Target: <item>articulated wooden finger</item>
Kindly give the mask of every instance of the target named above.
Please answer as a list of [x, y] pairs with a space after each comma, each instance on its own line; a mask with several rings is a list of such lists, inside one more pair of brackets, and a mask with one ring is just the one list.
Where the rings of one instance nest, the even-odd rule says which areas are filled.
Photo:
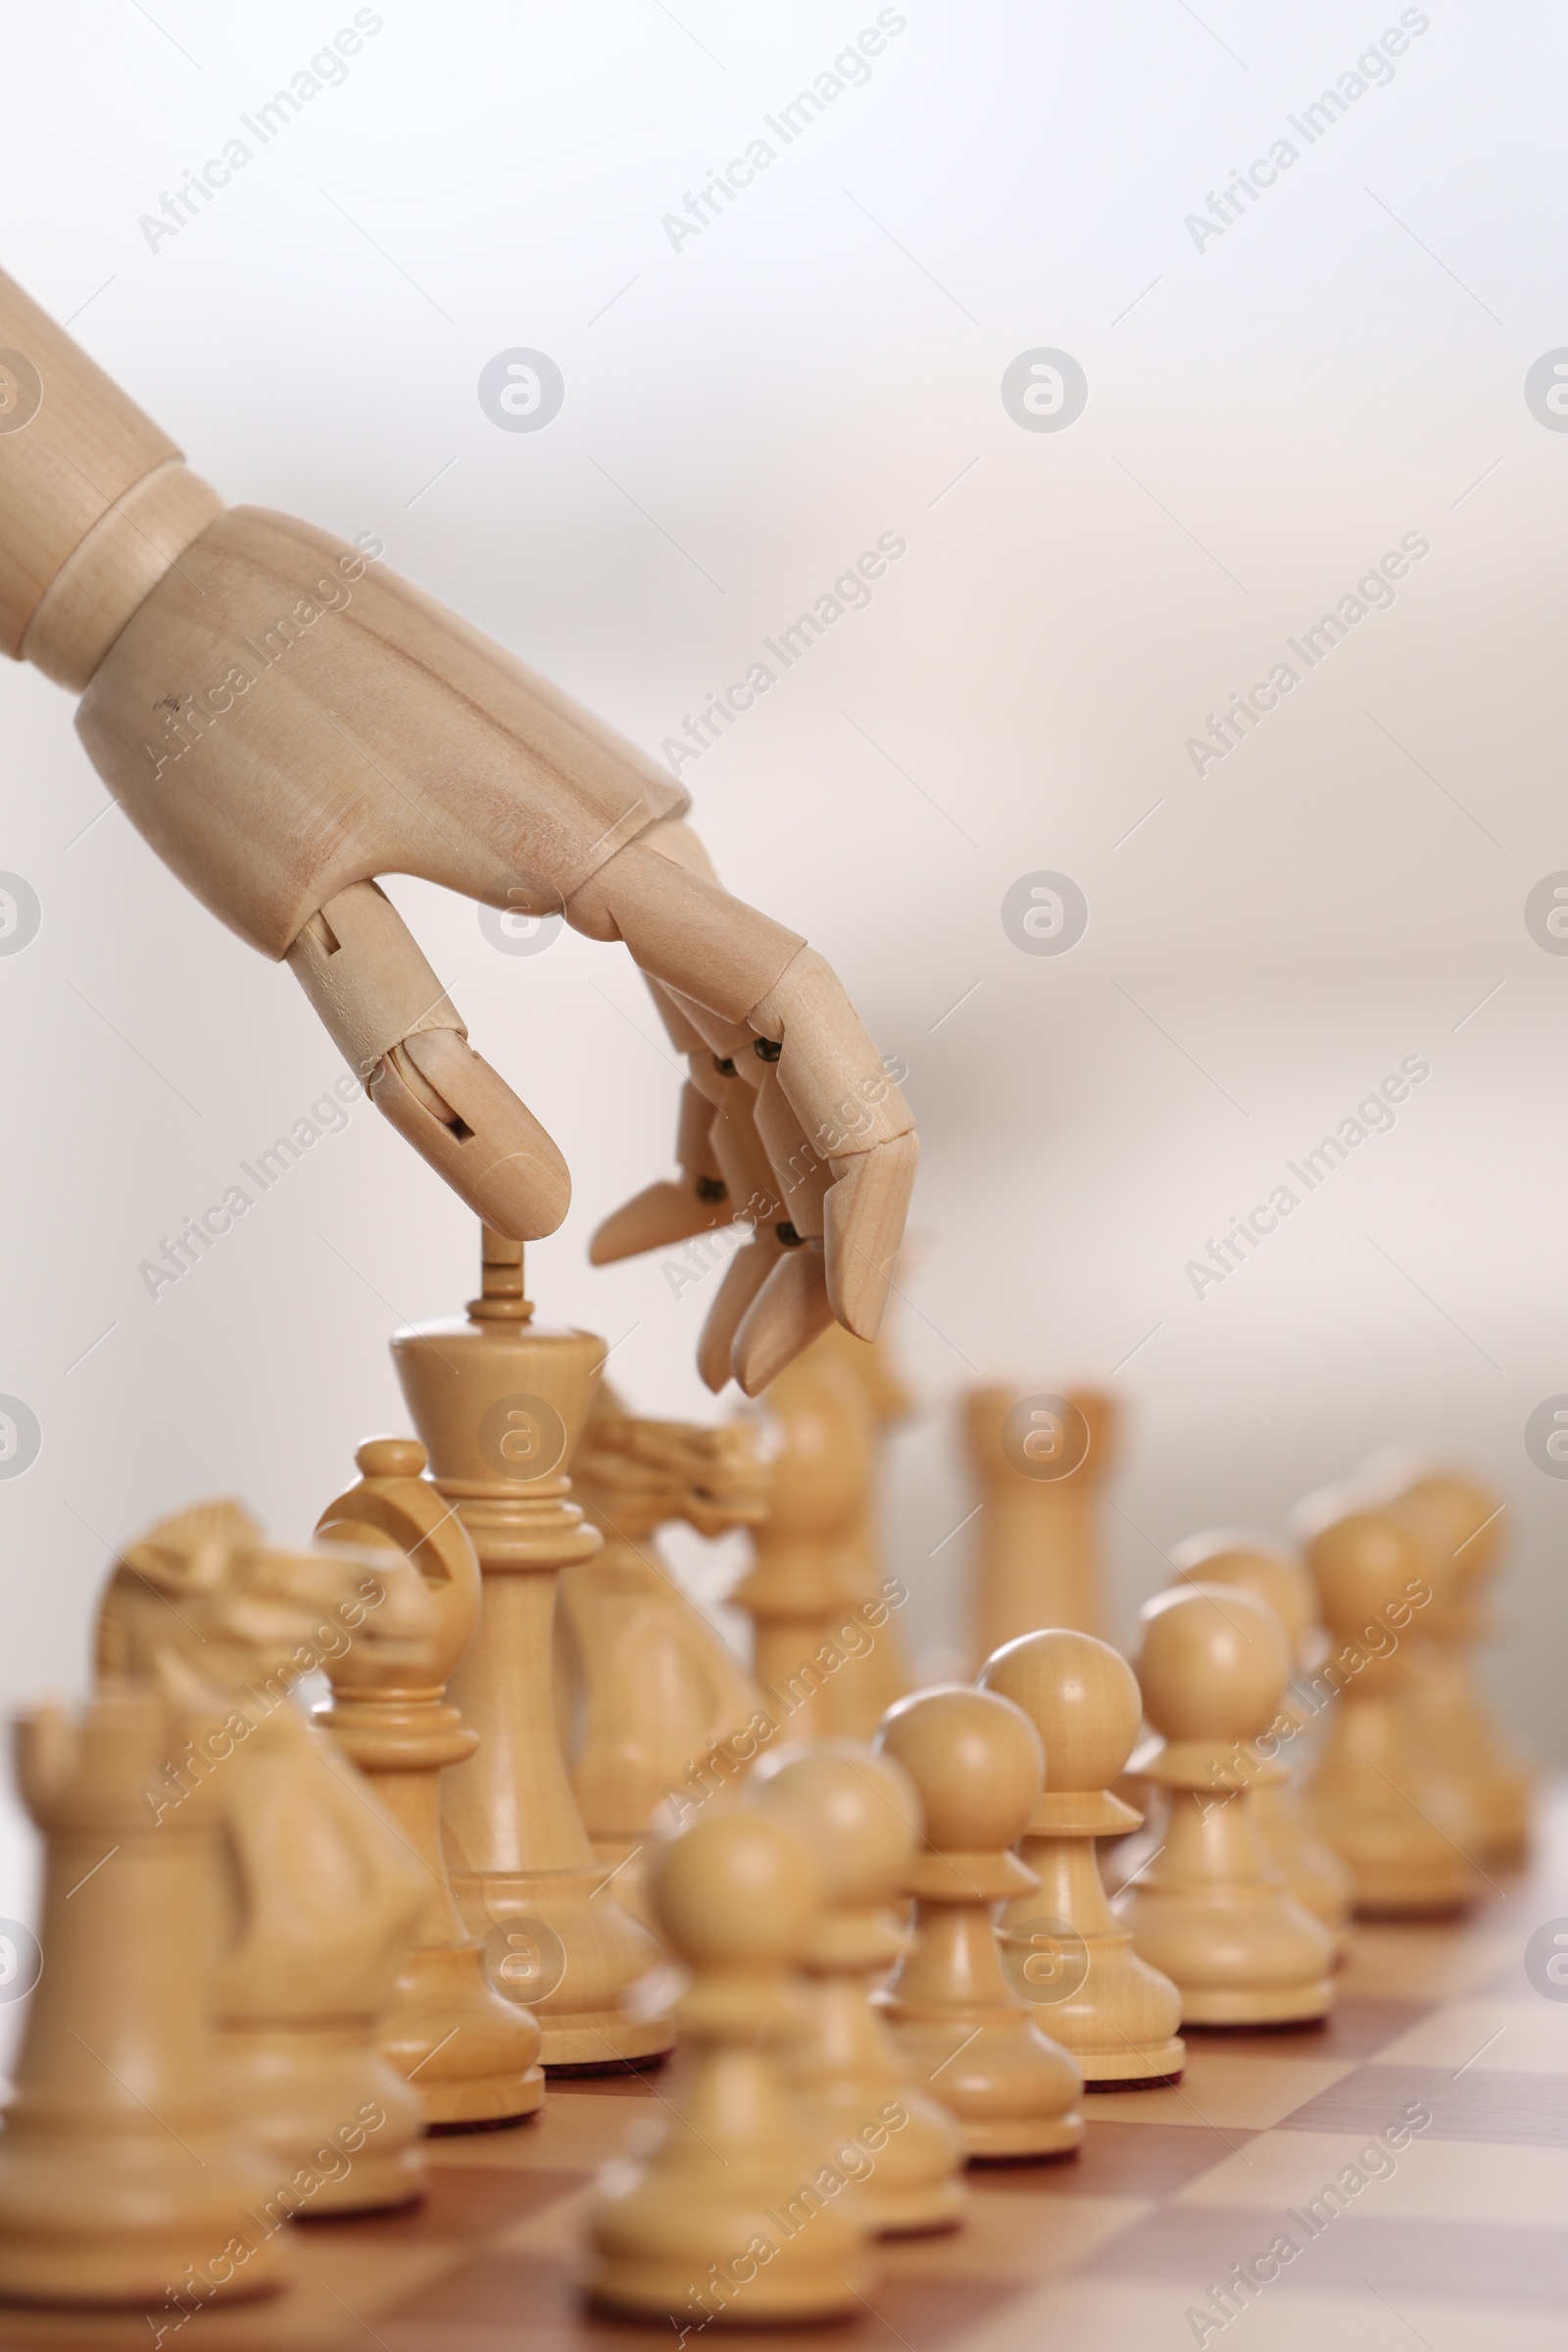
[[747, 1396], [757, 1396], [815, 1339], [835, 1321], [821, 1247], [809, 1243], [784, 1250], [737, 1328], [730, 1351], [731, 1369]]
[[461, 1016], [396, 909], [374, 883], [362, 881], [340, 892], [310, 919], [288, 953], [288, 960], [324, 1024], [388, 1119], [482, 1218], [519, 1242], [556, 1231], [569, 1203], [569, 1176], [555, 1144], [498, 1073], [467, 1046]]
[[[487, 1225], [517, 1242], [536, 1240], [557, 1230], [569, 1206], [571, 1179], [556, 1144], [498, 1073], [453, 1029], [417, 1031], [382, 1062], [368, 1090], [378, 1108]], [[426, 1104], [404, 1076], [405, 1056], [452, 1115], [449, 1122]]]
[[821, 1238], [824, 1228], [823, 1200], [830, 1181], [828, 1163], [810, 1147], [779, 1083], [775, 1067], [762, 1062], [762, 1082], [753, 1102], [754, 1123], [783, 1196], [783, 1216], [803, 1238]]
[[877, 1336], [901, 1244], [918, 1159], [918, 1139], [912, 1130], [850, 1158], [835, 1158], [829, 1163], [835, 1179], [825, 1197], [826, 1281], [835, 1315], [852, 1333], [868, 1342]]
[[683, 1172], [681, 1181], [652, 1184], [602, 1222], [588, 1247], [590, 1263], [605, 1264], [730, 1223], [734, 1212], [711, 1139], [715, 1106], [690, 1080], [683, 1086], [675, 1155]]
[[710, 1131], [711, 1147], [728, 1190], [730, 1218], [770, 1226], [785, 1220], [783, 1190], [775, 1177], [752, 1115], [755, 1097], [731, 1080], [732, 1093], [715, 1114]]
[[705, 1383], [715, 1394], [723, 1389], [732, 1375], [732, 1350], [735, 1337], [751, 1305], [785, 1250], [772, 1226], [759, 1225], [751, 1242], [736, 1251], [726, 1269], [716, 1297], [705, 1322], [698, 1348], [698, 1369]]
[[288, 952], [287, 960], [328, 1031], [362, 1080], [368, 1081], [385, 1054], [418, 1029], [440, 1026], [466, 1034], [465, 1024], [401, 916], [374, 882], [358, 882], [338, 894], [310, 919]]
[[747, 1011], [750, 1025], [782, 1048], [776, 1066], [779, 1082], [811, 1145], [826, 1158], [848, 1157], [912, 1130], [914, 1119], [834, 971], [815, 951], [804, 947], [772, 989]]
[[746, 1019], [750, 1007], [772, 989], [803, 946], [800, 936], [730, 896], [718, 883], [632, 839], [566, 901], [567, 919], [576, 928], [600, 940], [622, 939], [641, 969], [687, 999], [733, 1023]]
[[588, 1258], [593, 1265], [607, 1264], [713, 1230], [732, 1221], [732, 1213], [725, 1190], [716, 1199], [696, 1189], [710, 1179], [690, 1179], [682, 1183], [664, 1181], [652, 1184], [605, 1219], [596, 1230], [589, 1245]]

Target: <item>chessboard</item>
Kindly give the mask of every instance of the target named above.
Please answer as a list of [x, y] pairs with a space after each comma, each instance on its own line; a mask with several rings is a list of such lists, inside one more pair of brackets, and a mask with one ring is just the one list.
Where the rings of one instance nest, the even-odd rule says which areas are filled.
[[[1568, 1916], [1568, 1786], [1544, 1806], [1536, 1858], [1462, 1921], [1355, 1926], [1333, 2018], [1315, 2029], [1188, 2032], [1187, 2072], [1175, 2086], [1092, 2096], [1082, 2153], [1064, 2161], [970, 2168], [967, 2223], [950, 2234], [884, 2243], [864, 2314], [851, 2324], [761, 2330], [785, 2352], [1138, 2352], [1225, 2339], [1249, 2352], [1561, 2352], [1568, 2330], [1568, 2002], [1544, 1998], [1525, 1974], [1525, 1947], [1542, 1924]], [[294, 2346], [317, 2352], [635, 2352], [682, 2341], [680, 2328], [612, 2321], [584, 2310], [573, 2279], [584, 2202], [597, 2168], [620, 2151], [629, 2124], [657, 2116], [668, 2078], [652, 2073], [552, 2080], [543, 2112], [514, 2130], [431, 2138], [432, 2187], [422, 2205], [400, 2214], [293, 2225], [285, 2234], [286, 2291], [251, 2305], [107, 2317], [11, 2310], [0, 2317], [0, 2347], [260, 2352]], [[1285, 2233], [1299, 2250], [1223, 2321], [1210, 2292]], [[1412, 2109], [1432, 2117], [1393, 2155], [1388, 2130]], [[1324, 2198], [1348, 2167], [1364, 2185]]]

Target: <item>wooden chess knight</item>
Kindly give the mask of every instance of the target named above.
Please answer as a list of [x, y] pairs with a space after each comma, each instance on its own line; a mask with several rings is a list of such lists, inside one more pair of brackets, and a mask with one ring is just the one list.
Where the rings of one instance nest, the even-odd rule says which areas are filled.
[[[231, 2101], [274, 2167], [273, 2190], [284, 2197], [302, 2175], [311, 2182], [295, 2201], [317, 2213], [405, 2204], [423, 2191], [419, 2101], [380, 2051], [381, 2029], [400, 1960], [427, 1893], [426, 1874], [353, 1767], [287, 1696], [292, 1682], [357, 1642], [396, 1673], [416, 1664], [432, 1615], [418, 1573], [401, 1556], [272, 1547], [237, 1504], [199, 1504], [161, 1523], [124, 1552], [101, 1598], [95, 1657], [100, 1676], [172, 1690], [192, 1718], [192, 1741], [151, 1798], [156, 1819], [178, 1812], [195, 1781], [211, 1776], [223, 1831], [224, 1867], [215, 1870], [207, 1895], [217, 1954], [212, 2006]], [[354, 2162], [335, 2178], [317, 2179], [318, 2152], [349, 2126], [378, 2118]]]
[[275, 513], [225, 506], [171, 442], [12, 281], [0, 275], [0, 345], [15, 391], [0, 432], [0, 649], [81, 695], [77, 731], [124, 813], [206, 906], [255, 948], [289, 964], [381, 1112], [485, 1221], [519, 1241], [554, 1232], [567, 1209], [570, 1183], [561, 1152], [503, 1078], [468, 1047], [464, 1021], [374, 877], [414, 872], [504, 910], [564, 914], [585, 936], [628, 946], [692, 1074], [680, 1121], [681, 1180], [643, 1193], [600, 1234], [598, 1256], [617, 1256], [744, 1217], [755, 1237], [733, 1256], [705, 1326], [701, 1362], [714, 1388], [734, 1374], [754, 1394], [835, 1317], [867, 1339], [879, 1325], [918, 1157], [912, 1119], [834, 973], [799, 935], [728, 896], [683, 818], [688, 796], [658, 763], [501, 649], [359, 548]]
[[[737, 1753], [753, 1753], [763, 1715], [761, 1693], [713, 1627], [682, 1592], [653, 1542], [658, 1528], [678, 1520], [709, 1537], [760, 1523], [766, 1510], [773, 1472], [745, 1422], [710, 1428], [631, 1414], [607, 1385], [600, 1386], [571, 1459], [572, 1492], [604, 1542], [599, 1552], [569, 1564], [562, 1573], [557, 1623], [557, 1689], [573, 1788], [596, 1856], [613, 1866], [626, 1863], [647, 1834], [650, 1817], [673, 1789], [679, 1797], [735, 1776]], [[627, 1900], [625, 1880], [617, 1876], [616, 1890]]]

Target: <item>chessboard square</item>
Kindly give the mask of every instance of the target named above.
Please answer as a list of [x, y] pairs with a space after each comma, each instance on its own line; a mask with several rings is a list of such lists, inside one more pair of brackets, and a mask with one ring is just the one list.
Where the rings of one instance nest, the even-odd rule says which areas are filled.
[[428, 2194], [417, 2207], [387, 2215], [366, 2215], [342, 2222], [303, 2225], [312, 2239], [371, 2247], [435, 2242], [458, 2244], [490, 2241], [545, 2208], [553, 2207], [583, 2187], [592, 2176], [584, 2172], [469, 2166], [462, 2168], [432, 2168]]
[[1434, 2120], [1428, 2129], [1431, 2137], [1544, 2147], [1568, 2147], [1568, 2103], [1559, 2079], [1473, 2067], [1456, 2075], [1450, 2068], [1393, 2065], [1378, 2060], [1321, 2089], [1286, 2117], [1293, 2131], [1378, 2133], [1408, 2105], [1428, 2107]]
[[[527, 2344], [528, 2352], [669, 2352], [674, 2338], [669, 2321], [623, 2320], [586, 2309], [571, 2267], [563, 2260], [491, 2253], [437, 2279], [375, 2323], [389, 2352], [498, 2352], [498, 2347]], [[967, 2322], [982, 2320], [1019, 2296], [1012, 2282], [984, 2280], [971, 2276], [901, 2278], [884, 2271], [853, 2320], [766, 2328], [767, 2352], [923, 2352], [950, 2345]]]
[[1234, 2157], [1176, 2192], [1176, 2203], [1256, 2208], [1277, 2214], [1292, 2206], [1311, 2222], [1312, 2209], [1359, 2223], [1388, 2218], [1418, 2218], [1550, 2230], [1568, 2213], [1568, 2149], [1415, 2138], [1396, 2153], [1364, 2136], [1298, 2132], [1289, 2127], [1257, 2135]]
[[[1058, 2202], [1039, 2195], [1056, 2178], [1078, 2173], [1077, 2162], [1058, 2165], [1003, 2167], [972, 2171], [967, 2177], [968, 2195], [961, 2227], [954, 2232], [879, 2242], [875, 2256], [882, 2278], [899, 2279], [968, 2278], [1004, 2280], [1028, 2287], [1047, 2276], [1072, 2268], [1150, 2209], [1150, 2199], [1133, 2194], [1077, 2194]], [[1009, 2183], [1031, 2175], [1026, 2194], [1008, 2194]]]
[[1278, 2043], [1237, 2051], [1217, 2041], [1189, 2041], [1186, 2070], [1180, 2083], [1145, 2091], [1096, 2093], [1087, 2106], [1091, 2129], [1102, 2122], [1136, 2121], [1221, 2131], [1267, 2129], [1357, 2068], [1355, 2059], [1298, 2055]]
[[1328, 2018], [1310, 2026], [1292, 2029], [1269, 2028], [1202, 2029], [1184, 2028], [1189, 2051], [1207, 2049], [1263, 2056], [1299, 2057], [1316, 2061], [1367, 2058], [1385, 2048], [1429, 2012], [1430, 2002], [1414, 1999], [1398, 1999], [1383, 1994], [1358, 1993], [1340, 1996]]
[[1207, 2303], [1212, 2282], [1225, 2281], [1236, 2267], [1251, 2268], [1282, 2238], [1296, 2248], [1256, 2291], [1237, 2298], [1247, 2315], [1292, 2296], [1365, 2291], [1369, 2282], [1397, 2303], [1409, 2293], [1462, 2297], [1475, 2306], [1522, 2304], [1544, 2308], [1568, 2304], [1568, 2231], [1375, 2215], [1358, 2222], [1339, 2214], [1312, 2234], [1298, 2217], [1246, 2207], [1185, 2204], [1159, 2207], [1092, 2257], [1083, 2274], [1128, 2279], [1160, 2279], [1183, 2284], [1196, 2307]]
[[1568, 2006], [1526, 1991], [1523, 1998], [1470, 1998], [1430, 2014], [1377, 2053], [1384, 2063], [1445, 2066], [1456, 2073], [1479, 2070], [1568, 2075]]
[[[1245, 2320], [1204, 2338], [1214, 2352], [1229, 2338], [1248, 2352], [1563, 2352], [1561, 2312], [1521, 2308], [1480, 2313], [1473, 2302], [1401, 2294], [1393, 2298], [1362, 2285], [1348, 2292], [1287, 2296], [1249, 2305]], [[1046, 2346], [1076, 2352], [1149, 2352], [1192, 2344], [1198, 2331], [1187, 2315], [1194, 2307], [1188, 2291], [1179, 2285], [1097, 2280], [1054, 2284], [958, 2338], [952, 2352], [1035, 2352]]]
[[622, 2152], [629, 2127], [670, 2112], [656, 2099], [633, 2095], [614, 2098], [584, 2096], [578, 2087], [561, 2088], [552, 2084], [537, 2117], [518, 2129], [498, 2133], [441, 2135], [424, 2141], [425, 2154], [434, 2168], [441, 2170], [487, 2170], [494, 2167], [510, 2170], [576, 2175], [595, 2172], [601, 2164]]
[[1517, 1953], [1517, 1938], [1492, 1927], [1448, 1921], [1424, 1922], [1357, 1921], [1353, 1927], [1348, 1953], [1338, 1983], [1342, 1999], [1368, 1996], [1412, 1999], [1427, 2003], [1460, 1997], [1487, 1983]]
[[1192, 2119], [1186, 2123], [1150, 2123], [1102, 2117], [1098, 2099], [1089, 2109], [1089, 2129], [1077, 2157], [1069, 2162], [1034, 2167], [976, 2168], [966, 2176], [975, 2201], [1001, 2196], [1016, 2201], [1062, 2198], [1079, 2203], [1091, 2199], [1163, 2197], [1220, 2166], [1254, 2135], [1242, 2126], [1223, 2132]]

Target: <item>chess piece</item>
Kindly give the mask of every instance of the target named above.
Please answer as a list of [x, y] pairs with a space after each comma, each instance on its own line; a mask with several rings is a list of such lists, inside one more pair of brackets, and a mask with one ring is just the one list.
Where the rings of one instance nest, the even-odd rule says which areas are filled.
[[1435, 1598], [1430, 1555], [1407, 1525], [1386, 1513], [1345, 1507], [1350, 1498], [1326, 1496], [1304, 1504], [1299, 1523], [1306, 1535], [1305, 1553], [1334, 1648], [1314, 1680], [1338, 1693], [1305, 1793], [1311, 1820], [1352, 1871], [1355, 1911], [1366, 1916], [1405, 1917], [1447, 1912], [1476, 1900], [1481, 1884], [1472, 1858], [1479, 1826], [1474, 1810], [1435, 1763], [1409, 1713], [1413, 1647], [1420, 1642], [1419, 1615]]
[[1132, 1935], [1110, 1912], [1096, 1863], [1096, 1838], [1125, 1835], [1140, 1826], [1141, 1816], [1110, 1790], [1137, 1739], [1142, 1711], [1138, 1681], [1120, 1654], [1095, 1637], [1068, 1629], [1050, 1629], [1019, 1637], [995, 1653], [981, 1670], [980, 1686], [1013, 1701], [1036, 1727], [1046, 1753], [1046, 1788], [1036, 1802], [1017, 1849], [1020, 1861], [1037, 1877], [1039, 1892], [1015, 1897], [1002, 1912], [998, 1932], [1006, 1973], [1015, 1990], [1031, 2003], [1039, 2026], [1077, 2059], [1088, 2089], [1141, 2087], [1179, 2080], [1186, 2059], [1180, 2034], [1181, 1997], [1173, 1983], [1134, 1953]]
[[760, 1809], [795, 1831], [825, 1874], [827, 1902], [803, 1959], [814, 2007], [811, 2030], [791, 2055], [790, 2078], [807, 2101], [825, 2147], [844, 2149], [894, 2106], [905, 2119], [884, 2142], [857, 2192], [859, 2219], [874, 2234], [900, 2236], [951, 2229], [962, 2219], [962, 2141], [953, 2118], [916, 2083], [869, 1996], [871, 1983], [899, 1957], [906, 1940], [889, 1909], [907, 1875], [921, 1822], [919, 1799], [906, 1772], [859, 1740], [840, 1740], [776, 1749], [763, 1759], [752, 1787]]
[[1011, 1388], [972, 1389], [963, 1400], [963, 1436], [973, 1483], [983, 1504], [976, 1521], [974, 1571], [977, 1654], [982, 1659], [1024, 1633], [1058, 1626], [1102, 1637], [1108, 1629], [1106, 1576], [1100, 1519], [1104, 1483], [1116, 1465], [1119, 1412], [1114, 1398], [1074, 1390], [1064, 1398], [1021, 1396]]
[[[460, 1015], [373, 876], [416, 873], [514, 915], [564, 915], [587, 937], [625, 944], [693, 1058], [743, 1065], [730, 1122], [751, 1139], [771, 1212], [732, 1262], [704, 1331], [710, 1376], [736, 1373], [756, 1394], [831, 1316], [875, 1336], [918, 1158], [911, 1117], [835, 974], [803, 938], [724, 893], [683, 817], [688, 796], [667, 769], [381, 563], [382, 542], [367, 532], [355, 547], [276, 513], [224, 506], [166, 436], [14, 282], [0, 277], [0, 650], [81, 694], [77, 732], [123, 813], [207, 908], [262, 954], [290, 962], [322, 1021], [385, 1117], [478, 1215], [521, 1241], [555, 1231], [567, 1207], [570, 1180], [555, 1145], [500, 1076], [469, 1049]], [[664, 1237], [622, 1211], [607, 1256]], [[690, 1233], [710, 1223], [710, 1200], [692, 1196]], [[731, 1215], [753, 1213], [732, 1187]]]
[[655, 1808], [673, 1794], [676, 1813], [742, 1776], [769, 1728], [760, 1691], [712, 1626], [681, 1591], [656, 1545], [656, 1530], [678, 1519], [710, 1537], [760, 1521], [766, 1509], [771, 1475], [746, 1423], [710, 1428], [630, 1414], [607, 1385], [600, 1386], [571, 1460], [572, 1490], [604, 1547], [562, 1571], [558, 1613], [557, 1682], [566, 1722], [571, 1783], [596, 1857], [616, 1870], [615, 1892], [624, 1905]]
[[456, 1513], [424, 1476], [425, 1448], [413, 1439], [383, 1438], [363, 1444], [355, 1456], [362, 1478], [323, 1511], [316, 1534], [372, 1551], [386, 1545], [417, 1571], [432, 1608], [432, 1623], [416, 1659], [385, 1660], [373, 1646], [354, 1642], [328, 1664], [333, 1703], [318, 1717], [371, 1785], [413, 1854], [423, 1864], [423, 1904], [412, 1939], [403, 1954], [380, 2036], [383, 2052], [417, 2091], [426, 2127], [437, 2132], [517, 2121], [539, 2108], [544, 2096], [540, 2029], [528, 2011], [495, 1991], [484, 1973], [480, 1951], [463, 1928], [448, 1882], [440, 1833], [439, 1792], [441, 1770], [471, 1755], [478, 1737], [444, 1698], [445, 1683], [474, 1631], [480, 1605], [480, 1574], [471, 1544]]
[[656, 1940], [619, 1904], [589, 1843], [561, 1749], [553, 1691], [553, 1621], [560, 1570], [600, 1550], [600, 1538], [570, 1497], [565, 1465], [599, 1384], [605, 1345], [590, 1333], [537, 1326], [523, 1289], [521, 1246], [484, 1228], [481, 1291], [466, 1317], [398, 1331], [391, 1342], [395, 1367], [441, 1494], [452, 1502], [476, 1550], [482, 1576], [481, 1625], [452, 1673], [448, 1697], [480, 1738], [475, 1753], [442, 1772], [440, 1820], [451, 1886], [466, 1927], [484, 1948], [492, 1983], [533, 2011], [543, 2032], [543, 2065], [601, 2071], [667, 2051], [673, 2038], [667, 2015], [632, 2016], [620, 1996], [660, 1961]]
[[1482, 1485], [1431, 1463], [1408, 1466], [1380, 1504], [1413, 1531], [1426, 1548], [1428, 1581], [1451, 1587], [1446, 1608], [1426, 1611], [1427, 1645], [1413, 1701], [1426, 1742], [1443, 1758], [1480, 1817], [1480, 1860], [1504, 1865], [1519, 1863], [1528, 1851], [1533, 1775], [1510, 1749], [1481, 1691], [1472, 1661], [1489, 1629], [1484, 1594], [1500, 1563], [1503, 1507]]
[[852, 1590], [862, 1574], [863, 1518], [871, 1470], [872, 1422], [864, 1384], [832, 1347], [819, 1340], [773, 1382], [766, 1399], [778, 1436], [769, 1511], [754, 1536], [755, 1565], [729, 1597], [755, 1621], [754, 1674], [780, 1734], [789, 1740], [826, 1736], [834, 1727], [833, 1687], [853, 1657], [871, 1653], [887, 1633], [888, 1603], [856, 1601]]
[[1177, 1984], [1187, 2027], [1306, 2023], [1326, 2017], [1334, 2003], [1334, 1937], [1291, 1897], [1253, 1826], [1252, 1790], [1285, 1771], [1250, 1752], [1250, 1743], [1275, 1720], [1292, 1665], [1285, 1630], [1271, 1610], [1237, 1586], [1176, 1585], [1146, 1603], [1137, 1671], [1147, 1718], [1161, 1738], [1153, 1756], [1139, 1759], [1144, 1773], [1172, 1793], [1165, 1847], [1115, 1905], [1131, 1929], [1136, 1952]]
[[892, 1707], [878, 1735], [876, 1748], [907, 1771], [921, 1801], [926, 1830], [905, 1885], [915, 1899], [912, 1942], [879, 2000], [910, 2071], [957, 2120], [969, 2159], [1038, 2158], [1071, 2153], [1083, 2140], [1084, 2127], [1076, 2105], [1083, 2079], [1075, 2059], [1043, 2033], [1004, 1974], [993, 1921], [999, 1903], [1039, 1893], [1039, 1880], [1011, 1852], [1038, 1803], [1044, 1769], [1039, 1735], [1022, 1710], [994, 1692], [944, 1685], [917, 1692]]
[[[1332, 1846], [1314, 1833], [1299, 1795], [1295, 1744], [1312, 1718], [1287, 1690], [1276, 1723], [1256, 1745], [1260, 1757], [1272, 1761], [1284, 1752], [1288, 1778], [1277, 1782], [1265, 1777], [1253, 1787], [1251, 1805], [1253, 1825], [1296, 1900], [1329, 1929], [1341, 1953], [1345, 1949], [1353, 1889], [1349, 1869]], [[1184, 1541], [1171, 1555], [1175, 1582], [1228, 1585], [1250, 1592], [1280, 1618], [1298, 1670], [1309, 1669], [1321, 1655], [1323, 1641], [1311, 1580], [1297, 1553], [1268, 1536], [1248, 1531], [1212, 1530]]]
[[175, 1813], [160, 1821], [146, 1802], [186, 1735], [151, 1689], [106, 1688], [75, 1723], [51, 1706], [22, 1716], [15, 1732], [20, 1792], [44, 1840], [43, 1969], [27, 2016], [0, 2150], [0, 2295], [24, 2302], [162, 2305], [176, 2293], [198, 2300], [264, 2292], [280, 2284], [275, 2248], [253, 2213], [271, 2188], [271, 2169], [240, 2134], [209, 2028], [207, 1914], [218, 1860], [216, 1791], [199, 1786]]
[[199, 1504], [159, 1524], [122, 1555], [100, 1600], [96, 1651], [99, 1674], [157, 1681], [179, 1692], [200, 1725], [161, 1788], [146, 1794], [158, 1822], [175, 1820], [204, 1774], [212, 1776], [224, 1823], [223, 1860], [209, 1896], [219, 1957], [211, 1987], [220, 2053], [233, 2105], [274, 2168], [267, 2210], [340, 2213], [405, 2206], [424, 2193], [420, 2103], [381, 2052], [382, 2026], [404, 1950], [426, 1899], [430, 1876], [353, 1766], [291, 1699], [292, 1683], [356, 1643], [388, 1680], [415, 1667], [433, 1616], [421, 1580], [401, 1554], [271, 1547], [237, 1504]]
[[[879, 1523], [885, 1433], [907, 1416], [911, 1402], [890, 1360], [886, 1335], [868, 1343], [835, 1323], [815, 1346], [853, 1374], [861, 1390], [865, 1410], [860, 1446], [859, 1491], [844, 1560], [845, 1597], [850, 1606], [875, 1611], [889, 1582]], [[872, 1642], [847, 1656], [829, 1685], [827, 1710], [833, 1732], [863, 1740], [870, 1740], [888, 1707], [910, 1690], [914, 1682], [898, 1616], [886, 1614]]]
[[595, 2303], [621, 2314], [704, 2325], [716, 2317], [751, 2325], [839, 2317], [858, 2310], [869, 2277], [862, 2227], [839, 2196], [861, 2170], [858, 2160], [842, 2170], [802, 2127], [785, 2082], [780, 2054], [802, 2034], [807, 2018], [791, 1975], [808, 1944], [821, 1900], [821, 1880], [808, 1850], [779, 1823], [753, 1809], [702, 1820], [658, 1850], [651, 1872], [655, 1909], [663, 1939], [692, 1972], [676, 2011], [684, 2057], [669, 2121], [602, 2176], [588, 2217], [584, 2285]]

